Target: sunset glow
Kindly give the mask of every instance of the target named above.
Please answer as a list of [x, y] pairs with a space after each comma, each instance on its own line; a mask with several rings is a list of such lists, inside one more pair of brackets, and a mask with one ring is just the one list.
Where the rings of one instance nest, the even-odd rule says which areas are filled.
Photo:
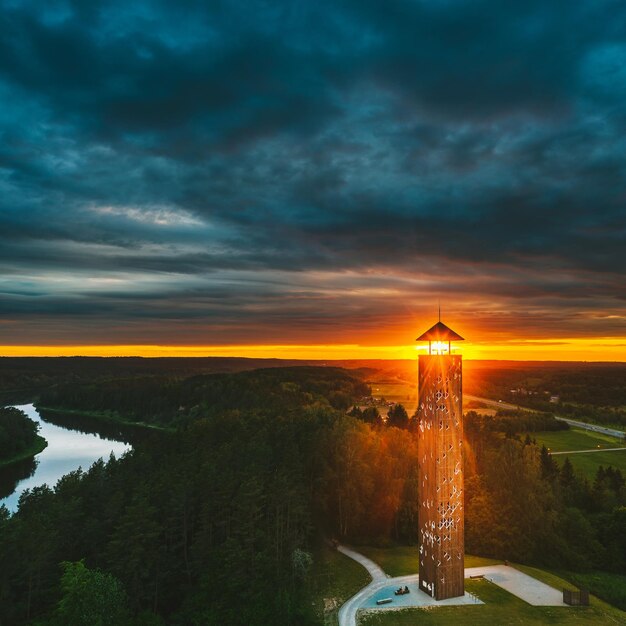
[[[319, 360], [323, 361], [355, 359], [401, 359], [416, 360], [420, 350], [427, 350], [428, 346], [392, 345], [328, 344], [330, 345], [243, 345], [221, 346], [98, 345], [86, 346], [0, 346], [0, 353], [5, 356], [125, 356], [160, 357], [203, 357], [207, 356]], [[586, 339], [566, 338], [555, 340], [488, 342], [483, 343], [466, 341], [461, 348], [452, 347], [452, 353], [461, 352], [465, 359], [595, 361], [626, 361], [626, 343], [623, 339], [609, 338]]]

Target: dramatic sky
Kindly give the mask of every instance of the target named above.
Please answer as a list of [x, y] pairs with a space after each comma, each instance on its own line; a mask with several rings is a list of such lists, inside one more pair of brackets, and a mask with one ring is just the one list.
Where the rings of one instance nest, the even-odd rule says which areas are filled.
[[0, 342], [2, 354], [81, 353], [157, 353], [369, 357], [410, 355], [417, 335], [436, 320], [437, 301], [441, 299], [444, 320], [468, 338], [469, 356], [626, 360], [626, 6], [622, 0], [533, 0], [329, 1], [71, 2], [6, 0], [0, 11]]

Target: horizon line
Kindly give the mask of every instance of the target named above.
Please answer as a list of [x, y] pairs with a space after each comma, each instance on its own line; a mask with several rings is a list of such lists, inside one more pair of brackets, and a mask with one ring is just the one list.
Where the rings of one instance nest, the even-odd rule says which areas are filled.
[[[364, 345], [356, 344], [312, 344], [200, 345], [122, 344], [10, 345], [0, 345], [0, 357], [66, 357], [215, 358], [265, 359], [309, 361], [415, 360], [426, 345]], [[596, 338], [582, 338], [514, 340], [501, 340], [490, 343], [482, 342], [470, 342], [453, 352], [464, 356], [467, 361], [603, 362], [610, 363], [626, 363], [626, 338]]]

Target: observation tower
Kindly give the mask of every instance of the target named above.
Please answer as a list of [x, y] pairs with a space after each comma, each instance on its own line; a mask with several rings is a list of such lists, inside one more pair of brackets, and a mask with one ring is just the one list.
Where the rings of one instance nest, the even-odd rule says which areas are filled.
[[464, 511], [463, 474], [462, 355], [452, 353], [452, 343], [464, 339], [440, 321], [416, 339], [420, 342], [428, 341], [428, 354], [419, 354], [418, 383], [418, 466], [419, 488], [419, 587], [437, 601], [464, 595]]

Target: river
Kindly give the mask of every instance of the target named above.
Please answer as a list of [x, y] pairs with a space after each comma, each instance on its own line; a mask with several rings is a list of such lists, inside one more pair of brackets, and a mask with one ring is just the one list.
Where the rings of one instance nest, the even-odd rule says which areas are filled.
[[0, 505], [4, 504], [12, 513], [17, 509], [19, 498], [24, 490], [45, 484], [52, 488], [62, 476], [79, 468], [86, 470], [101, 457], [106, 461], [112, 452], [117, 457], [131, 449], [129, 430], [115, 425], [105, 424], [94, 425], [94, 420], [86, 420], [78, 417], [47, 414], [44, 419], [32, 404], [15, 406], [40, 425], [39, 434], [47, 440], [48, 444], [45, 450], [32, 459], [19, 462], [0, 469]]

